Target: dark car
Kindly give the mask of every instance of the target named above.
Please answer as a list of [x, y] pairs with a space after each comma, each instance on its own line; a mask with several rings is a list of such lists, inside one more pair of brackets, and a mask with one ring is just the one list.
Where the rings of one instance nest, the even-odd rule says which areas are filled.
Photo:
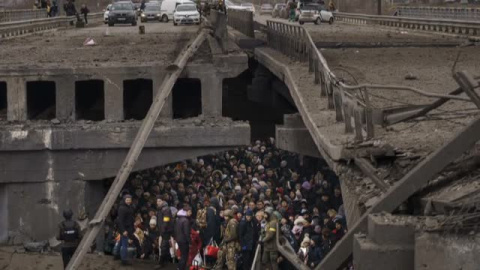
[[108, 26], [114, 26], [114, 24], [131, 24], [132, 26], [136, 26], [137, 24], [137, 16], [135, 7], [133, 3], [125, 1], [126, 2], [117, 2], [112, 5], [109, 13], [108, 22]]
[[144, 10], [141, 15], [141, 22], [145, 22], [153, 20], [161, 21], [160, 12], [161, 14], [161, 6], [157, 4], [147, 4]]

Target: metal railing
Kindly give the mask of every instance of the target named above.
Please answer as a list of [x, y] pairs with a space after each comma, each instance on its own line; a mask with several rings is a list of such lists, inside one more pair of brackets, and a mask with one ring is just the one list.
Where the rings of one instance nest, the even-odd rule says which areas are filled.
[[253, 12], [245, 10], [228, 9], [228, 25], [231, 27], [247, 36], [254, 38], [254, 25]]
[[348, 23], [363, 25], [377, 25], [410, 29], [428, 31], [473, 36], [480, 36], [480, 22], [443, 19], [416, 18], [392, 16], [383, 16], [359, 14], [343, 13], [335, 13], [336, 20]]
[[398, 16], [410, 17], [427, 18], [433, 18], [448, 19], [470, 21], [480, 21], [480, 8], [453, 7], [414, 7], [402, 6], [397, 8], [397, 12]]
[[319, 90], [323, 96], [327, 99], [328, 108], [335, 111], [337, 122], [343, 122], [345, 126], [345, 133], [355, 133], [355, 141], [362, 141], [374, 138], [373, 111], [367, 98], [365, 103], [353, 95], [349, 89], [356, 88], [346, 85], [337, 78], [330, 69], [325, 59], [317, 48], [310, 35], [303, 27], [271, 21], [267, 21], [267, 41], [269, 46], [299, 61], [308, 62], [309, 68], [309, 72], [314, 74], [314, 84], [319, 85]]
[[[64, 16], [60, 17], [46, 18], [40, 19], [30, 20], [11, 22], [0, 23], [0, 40], [5, 38], [9, 38], [43, 31], [65, 27], [68, 27], [71, 23], [76, 21], [77, 18], [75, 16], [71, 16], [67, 17]], [[103, 13], [93, 13], [88, 16], [93, 22], [103, 19]]]
[[0, 23], [7, 22], [21, 21], [39, 19], [43, 18], [47, 18], [47, 13], [46, 9], [36, 9], [14, 10], [10, 10], [4, 9], [6, 10], [0, 10]]

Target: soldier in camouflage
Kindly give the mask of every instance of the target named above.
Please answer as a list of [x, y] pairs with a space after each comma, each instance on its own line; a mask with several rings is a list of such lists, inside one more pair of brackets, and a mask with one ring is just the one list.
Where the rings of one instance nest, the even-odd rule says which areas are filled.
[[232, 210], [227, 210], [224, 212], [224, 216], [227, 222], [223, 240], [220, 246], [220, 249], [217, 256], [217, 261], [214, 267], [215, 270], [221, 270], [226, 263], [228, 270], [236, 270], [236, 255], [240, 250], [238, 235], [238, 221], [234, 218]]
[[278, 221], [276, 217], [273, 213], [274, 209], [272, 207], [268, 207], [265, 211], [265, 218], [267, 222], [265, 229], [265, 236], [261, 239], [261, 243], [263, 243], [263, 247], [262, 264], [267, 268], [271, 270], [277, 270], [278, 268], [277, 262], [278, 254], [278, 250], [276, 241], [277, 233], [276, 233]]

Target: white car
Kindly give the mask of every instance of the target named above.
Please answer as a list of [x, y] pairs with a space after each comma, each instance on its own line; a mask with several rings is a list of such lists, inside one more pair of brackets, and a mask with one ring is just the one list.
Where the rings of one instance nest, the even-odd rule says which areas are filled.
[[244, 10], [248, 10], [248, 8], [243, 6], [238, 5], [232, 2], [233, 1], [225, 0], [224, 2], [227, 9]]
[[242, 7], [249, 11], [253, 12], [254, 15], [255, 13], [255, 8], [253, 4], [251, 3], [241, 3], [241, 7]]
[[324, 8], [324, 6], [317, 4], [304, 4], [300, 9], [299, 19], [298, 19], [300, 24], [302, 25], [306, 22], [312, 22], [316, 24], [320, 24], [322, 22], [327, 22], [331, 25], [334, 21], [334, 17], [332, 12], [328, 11]]
[[112, 4], [109, 4], [104, 11], [104, 16], [103, 14], [104, 22], [106, 25], [108, 22], [108, 17]]
[[200, 18], [200, 14], [197, 9], [196, 5], [188, 4], [183, 4], [177, 6], [173, 15], [173, 23], [175, 26], [179, 24], [200, 24], [201, 19]]

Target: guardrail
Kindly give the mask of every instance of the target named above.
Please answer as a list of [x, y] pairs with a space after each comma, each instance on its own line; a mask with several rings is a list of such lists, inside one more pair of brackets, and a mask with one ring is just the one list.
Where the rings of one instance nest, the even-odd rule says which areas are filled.
[[46, 9], [24, 9], [22, 10], [1, 10], [0, 13], [0, 23], [7, 22], [20, 21], [31, 20], [36, 19], [47, 18], [47, 13]]
[[[48, 30], [66, 27], [68, 27], [77, 20], [75, 16], [64, 17], [59, 17], [39, 19], [13, 22], [0, 23], [0, 39], [9, 38]], [[103, 18], [103, 13], [93, 13], [88, 16], [93, 22]]]
[[480, 8], [451, 7], [414, 7], [402, 6], [397, 8], [397, 12], [398, 16], [412, 17], [429, 18], [452, 19], [457, 20], [476, 21], [480, 21]]
[[247, 36], [254, 38], [254, 25], [253, 12], [245, 10], [228, 9], [228, 25], [233, 28], [237, 30]]
[[226, 54], [228, 51], [228, 44], [227, 15], [223, 12], [216, 10], [212, 9], [208, 17], [209, 24], [213, 27], [214, 31], [213, 35], [219, 44], [222, 50], [222, 52]]
[[[365, 103], [353, 95], [350, 91], [357, 88], [342, 83], [333, 73], [330, 69], [325, 59], [317, 48], [310, 35], [303, 27], [277, 22], [267, 21], [267, 42], [269, 46], [301, 62], [308, 62], [310, 72], [314, 74], [314, 83], [320, 86], [321, 95], [326, 97], [328, 104], [328, 109], [335, 110], [337, 122], [344, 122], [346, 133], [355, 133], [355, 141], [364, 141], [374, 137], [373, 113], [368, 100], [368, 94]], [[357, 87], [363, 89], [366, 93], [365, 87]]]
[[382, 16], [346, 13], [335, 13], [336, 20], [348, 23], [363, 25], [377, 25], [427, 31], [472, 36], [480, 36], [480, 22], [440, 19], [415, 18], [391, 16]]

